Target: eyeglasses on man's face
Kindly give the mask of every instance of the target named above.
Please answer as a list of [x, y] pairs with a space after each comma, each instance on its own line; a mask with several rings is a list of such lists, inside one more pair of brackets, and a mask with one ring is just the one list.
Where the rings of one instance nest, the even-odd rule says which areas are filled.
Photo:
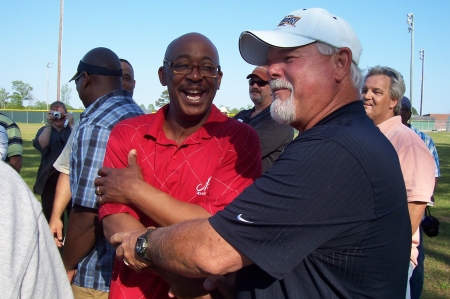
[[80, 72], [74, 79], [75, 85], [79, 79], [84, 75], [84, 72]]
[[269, 82], [261, 80], [259, 80], [249, 79], [249, 86], [253, 86], [256, 83], [259, 87], [263, 87], [267, 85], [268, 83], [269, 85]]
[[212, 64], [206, 63], [201, 65], [197, 65], [191, 64], [184, 62], [171, 62], [165, 59], [164, 58], [163, 63], [167, 63], [172, 69], [172, 71], [176, 74], [182, 75], [186, 75], [190, 74], [193, 70], [195, 67], [198, 71], [201, 76], [206, 77], [214, 78], [217, 77], [221, 69], [220, 70], [220, 65], [216, 66]]

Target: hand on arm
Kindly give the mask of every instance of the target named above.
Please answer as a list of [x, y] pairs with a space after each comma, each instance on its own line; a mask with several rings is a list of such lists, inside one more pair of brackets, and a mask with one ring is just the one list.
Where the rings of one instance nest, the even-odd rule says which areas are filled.
[[101, 203], [109, 202], [125, 204], [132, 204], [149, 217], [162, 226], [166, 226], [189, 219], [198, 218], [206, 218], [211, 216], [208, 212], [198, 205], [187, 203], [176, 199], [166, 193], [155, 188], [144, 181], [140, 168], [136, 160], [136, 151], [132, 149], [128, 155], [128, 167], [119, 169], [102, 167], [97, 173], [101, 176], [95, 179], [95, 186], [98, 186], [102, 199]]
[[68, 175], [64, 173], [60, 173], [57, 183], [56, 187], [55, 196], [51, 217], [49, 222], [49, 226], [51, 231], [54, 236], [56, 245], [59, 247], [62, 247], [63, 237], [62, 235], [63, 225], [61, 218], [67, 205], [69, 204], [71, 197], [70, 184], [70, 180]]
[[68, 125], [71, 127], [69, 128], [73, 128], [74, 124], [74, 118], [72, 113], [68, 112], [69, 113], [64, 114], [65, 117], [68, 121]]

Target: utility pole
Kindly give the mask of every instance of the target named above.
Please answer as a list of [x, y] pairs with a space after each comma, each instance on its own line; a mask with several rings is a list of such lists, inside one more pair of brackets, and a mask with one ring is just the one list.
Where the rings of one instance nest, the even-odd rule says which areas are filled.
[[425, 60], [424, 49], [421, 49], [419, 52], [419, 56], [422, 61], [422, 69], [421, 86], [421, 93], [420, 110], [420, 116], [422, 116], [422, 106], [423, 98], [424, 80], [424, 62]]
[[46, 101], [47, 107], [47, 111], [49, 108], [49, 70], [53, 65], [53, 63], [51, 62], [47, 62], [46, 67], [47, 65], [47, 97]]
[[60, 101], [60, 90], [61, 82], [60, 77], [61, 79], [62, 56], [62, 41], [63, 25], [64, 5], [64, 0], [60, 0], [60, 14], [59, 33], [58, 54], [58, 61], [57, 82], [57, 101]]
[[407, 16], [408, 32], [411, 33], [411, 51], [410, 70], [410, 97], [411, 107], [413, 107], [413, 72], [414, 64], [413, 60], [414, 56], [414, 20], [413, 13], [408, 13]]

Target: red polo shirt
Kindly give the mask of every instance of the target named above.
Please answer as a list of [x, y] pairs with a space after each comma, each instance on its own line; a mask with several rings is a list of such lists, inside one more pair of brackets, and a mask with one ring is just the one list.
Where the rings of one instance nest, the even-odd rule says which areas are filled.
[[[213, 104], [209, 119], [179, 146], [172, 140], [167, 139], [163, 131], [163, 123], [169, 106], [167, 104], [155, 114], [149, 114], [125, 120], [119, 123], [111, 132], [103, 166], [118, 168], [127, 167], [127, 155], [131, 149], [136, 149], [138, 163], [142, 170], [143, 177], [146, 182], [180, 200], [199, 205], [212, 214], [222, 209], [229, 203], [261, 174], [261, 154], [259, 142], [256, 132], [249, 126], [223, 115]], [[159, 276], [145, 272], [137, 273], [127, 267], [121, 262], [115, 260], [110, 290], [110, 298], [169, 298], [167, 294], [169, 287]], [[137, 219], [145, 226], [158, 226], [155, 222], [133, 206], [117, 204], [105, 204], [100, 208], [99, 213], [101, 219], [109, 214], [128, 213]]]

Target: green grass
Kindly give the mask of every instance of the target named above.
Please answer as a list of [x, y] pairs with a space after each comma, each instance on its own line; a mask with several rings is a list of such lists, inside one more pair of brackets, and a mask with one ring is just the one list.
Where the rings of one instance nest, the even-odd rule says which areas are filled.
[[[425, 281], [422, 299], [439, 299], [450, 298], [450, 201], [449, 197], [450, 191], [450, 133], [441, 133], [430, 133], [436, 145], [440, 159], [441, 176], [435, 191], [435, 196], [436, 206], [431, 209], [432, 214], [440, 220], [440, 234], [435, 238], [424, 237], [424, 244], [426, 256], [425, 265]], [[21, 171], [21, 175], [31, 189], [36, 179], [36, 174], [40, 161], [40, 154], [32, 145], [32, 140], [42, 124], [32, 124], [18, 123], [22, 133], [24, 145], [24, 149], [23, 166]]]
[[440, 222], [440, 233], [437, 237], [431, 238], [424, 236], [424, 245], [426, 257], [425, 264], [425, 281], [422, 299], [439, 299], [450, 298], [450, 201], [449, 197], [450, 191], [450, 133], [431, 133], [430, 135], [436, 144], [440, 162], [441, 177], [439, 178], [435, 193], [435, 198], [436, 206], [430, 210], [432, 215], [438, 218]]

